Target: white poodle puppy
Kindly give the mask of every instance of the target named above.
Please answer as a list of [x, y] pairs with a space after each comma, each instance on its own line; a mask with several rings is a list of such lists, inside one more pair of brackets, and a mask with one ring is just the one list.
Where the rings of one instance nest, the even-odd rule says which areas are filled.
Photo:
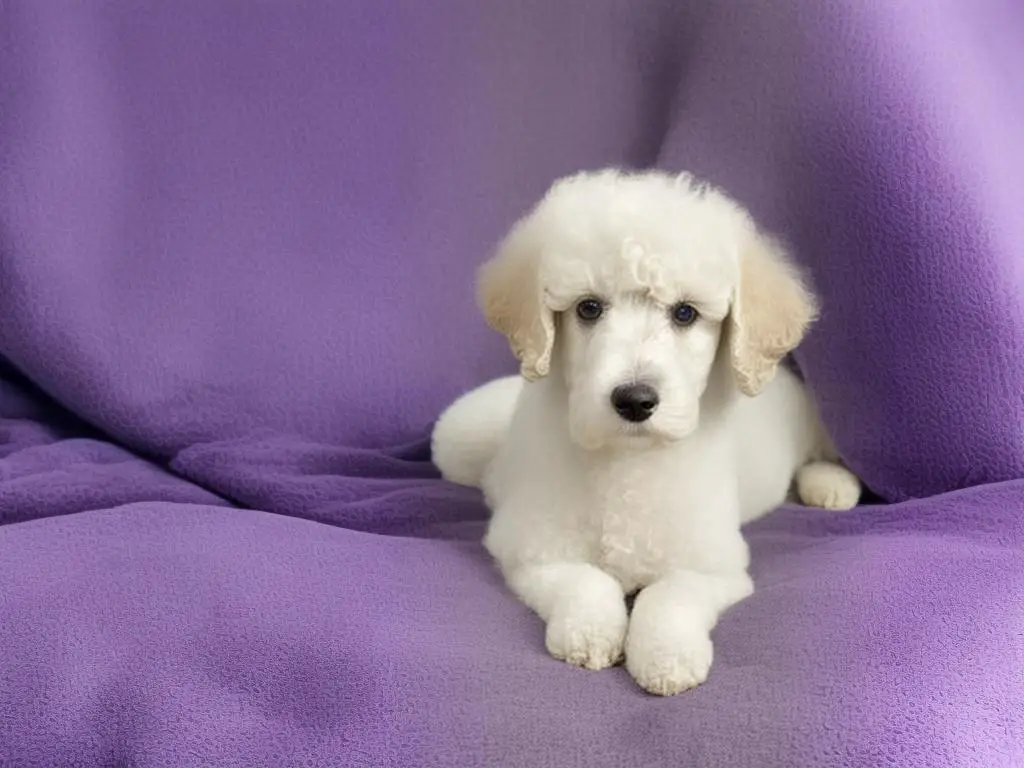
[[[489, 383], [459, 398], [440, 418], [433, 433], [434, 461], [447, 480], [482, 488], [493, 515], [484, 541], [512, 591], [546, 622], [546, 645], [552, 656], [592, 670], [611, 666], [622, 658], [637, 684], [653, 694], [672, 695], [704, 682], [712, 665], [711, 631], [721, 612], [752, 593], [748, 549], [739, 527], [784, 502], [792, 486], [805, 504], [842, 510], [857, 504], [861, 484], [838, 460], [803, 383], [779, 363], [798, 344], [816, 315], [816, 301], [778, 244], [759, 232], [747, 212], [725, 195], [686, 176], [606, 170], [579, 174], [556, 182], [534, 210], [517, 223], [479, 275], [479, 300], [488, 323], [507, 337], [523, 374]], [[625, 597], [638, 593], [630, 616]]]

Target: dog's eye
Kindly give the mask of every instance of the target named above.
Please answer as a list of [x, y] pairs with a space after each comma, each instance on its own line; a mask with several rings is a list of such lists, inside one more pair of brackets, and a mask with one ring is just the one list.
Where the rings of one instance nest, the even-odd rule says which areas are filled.
[[599, 300], [591, 298], [586, 298], [577, 303], [575, 311], [578, 318], [585, 322], [594, 322], [602, 315], [604, 308], [602, 304]]
[[693, 324], [698, 319], [699, 314], [695, 307], [685, 302], [681, 302], [672, 308], [671, 313], [672, 321], [678, 326], [683, 327], [687, 327]]

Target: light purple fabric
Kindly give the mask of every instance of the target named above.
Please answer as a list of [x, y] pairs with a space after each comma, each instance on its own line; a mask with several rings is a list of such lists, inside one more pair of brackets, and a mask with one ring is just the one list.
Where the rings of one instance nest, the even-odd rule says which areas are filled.
[[[1024, 430], [1024, 228], [1018, 179], [1024, 178], [1023, 8], [1014, 0], [696, 2], [615, 0], [261, 3], [220, 0], [120, 2], [0, 1], [0, 662], [0, 765], [596, 766], [1012, 766], [1024, 761]], [[513, 366], [503, 342], [485, 329], [472, 304], [472, 270], [503, 231], [554, 177], [582, 167], [656, 164], [693, 170], [727, 187], [794, 245], [823, 297], [827, 312], [798, 359], [850, 464], [888, 501], [946, 494], [837, 516], [785, 509], [751, 528], [758, 592], [721, 622], [712, 680], [673, 701], [643, 696], [620, 669], [591, 675], [547, 658], [540, 623], [505, 591], [478, 543], [485, 514], [477, 493], [441, 483], [427, 461], [426, 437], [433, 417], [458, 392]]]
[[[45, 450], [108, 493], [90, 512], [0, 526], [0, 648], [0, 765], [132, 765], [503, 766], [509, 768], [608, 767], [628, 765], [785, 766], [1014, 766], [1024, 757], [1024, 650], [1020, 604], [1024, 591], [1024, 482], [1019, 481], [843, 515], [798, 509], [782, 510], [751, 529], [757, 594], [728, 614], [716, 630], [717, 662], [708, 684], [670, 701], [642, 695], [622, 668], [591, 674], [547, 657], [541, 624], [509, 595], [477, 542], [483, 527], [476, 495], [381, 458], [375, 474], [394, 478], [395, 496], [358, 491], [360, 459], [297, 441], [276, 448], [298, 472], [290, 499], [279, 495], [276, 476], [247, 485], [274, 514], [209, 505], [197, 490], [194, 504], [160, 502], [160, 482], [133, 480], [127, 466], [118, 491], [101, 463], [78, 460], [68, 439]], [[394, 510], [404, 506], [428, 513], [405, 537], [375, 534], [370, 516], [382, 511], [380, 531], [400, 531]], [[59, 469], [22, 475], [25, 491], [45, 499]], [[362, 531], [310, 521], [360, 519]], [[463, 521], [428, 520], [460, 509]], [[423, 492], [410, 502], [404, 490], [418, 484]]]

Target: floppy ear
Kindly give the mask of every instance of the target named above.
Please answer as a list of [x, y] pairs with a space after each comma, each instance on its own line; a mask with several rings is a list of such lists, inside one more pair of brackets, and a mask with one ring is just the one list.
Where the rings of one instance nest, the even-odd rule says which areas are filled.
[[513, 352], [521, 364], [521, 375], [531, 382], [548, 374], [555, 334], [554, 313], [545, 305], [543, 287], [540, 274], [540, 248], [529, 228], [527, 219], [516, 224], [499, 247], [494, 257], [483, 265], [478, 272], [478, 301], [489, 325], [506, 336]]
[[739, 281], [730, 316], [729, 338], [731, 361], [740, 390], [748, 396], [757, 395], [774, 376], [778, 363], [799, 344], [818, 312], [817, 303], [780, 243], [760, 233], [754, 233], [741, 254]]

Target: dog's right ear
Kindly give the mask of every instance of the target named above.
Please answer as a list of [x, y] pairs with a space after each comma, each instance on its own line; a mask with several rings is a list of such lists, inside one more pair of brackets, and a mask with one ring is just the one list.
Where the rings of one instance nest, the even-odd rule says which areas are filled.
[[541, 378], [549, 372], [555, 333], [554, 313], [545, 304], [543, 286], [540, 273], [540, 248], [536, 237], [531, 231], [528, 220], [524, 219], [516, 224], [498, 248], [496, 254], [479, 269], [477, 290], [479, 305], [489, 325], [506, 336], [513, 352], [521, 365], [521, 376], [531, 381]]

